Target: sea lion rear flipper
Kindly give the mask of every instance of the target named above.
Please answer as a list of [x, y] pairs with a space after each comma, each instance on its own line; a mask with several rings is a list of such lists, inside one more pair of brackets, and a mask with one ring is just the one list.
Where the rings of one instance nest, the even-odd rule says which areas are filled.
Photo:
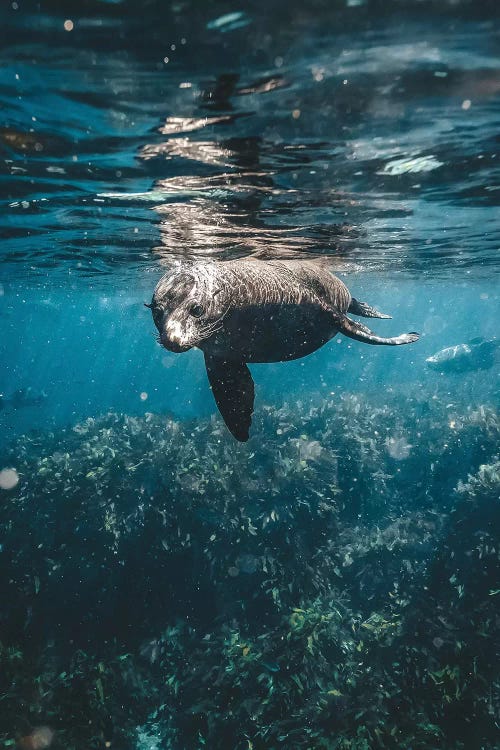
[[377, 310], [369, 305], [354, 298], [352, 298], [348, 310], [350, 313], [364, 317], [376, 318], [385, 319], [391, 319], [391, 316], [382, 313]]
[[205, 362], [209, 381], [217, 405], [227, 427], [237, 440], [244, 442], [248, 440], [254, 404], [254, 382], [246, 363], [242, 362], [226, 360], [205, 354]]
[[411, 343], [419, 339], [419, 334], [414, 332], [400, 335], [396, 337], [387, 338], [379, 337], [368, 328], [362, 324], [352, 320], [337, 310], [332, 310], [335, 319], [335, 323], [340, 333], [359, 341], [374, 345], [386, 345], [393, 346]]

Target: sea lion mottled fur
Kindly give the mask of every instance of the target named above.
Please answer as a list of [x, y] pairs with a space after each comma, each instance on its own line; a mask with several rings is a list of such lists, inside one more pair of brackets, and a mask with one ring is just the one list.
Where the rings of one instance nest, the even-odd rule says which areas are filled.
[[180, 263], [160, 280], [154, 292], [151, 306], [154, 322], [160, 334], [160, 343], [171, 352], [183, 352], [195, 346], [203, 351], [209, 380], [218, 407], [231, 433], [240, 441], [248, 440], [254, 401], [254, 385], [247, 363], [261, 363], [293, 360], [308, 355], [322, 346], [340, 332], [353, 339], [375, 345], [401, 345], [416, 341], [420, 335], [413, 332], [390, 338], [379, 337], [362, 324], [347, 317], [346, 312], [365, 317], [389, 318], [368, 305], [353, 298], [343, 282], [324, 268], [308, 261], [282, 261], [236, 260], [227, 262], [208, 262]]

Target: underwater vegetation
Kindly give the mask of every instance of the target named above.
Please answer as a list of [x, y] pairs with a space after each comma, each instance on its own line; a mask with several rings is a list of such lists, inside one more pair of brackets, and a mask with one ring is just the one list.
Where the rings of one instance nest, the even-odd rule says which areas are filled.
[[182, 423], [160, 415], [134, 417], [112, 413], [51, 433], [25, 435], [11, 445], [3, 468], [16, 470], [18, 482], [0, 491], [2, 507], [0, 526], [0, 747], [34, 747], [34, 737], [55, 748], [162, 748], [360, 750], [383, 748], [491, 750], [496, 746], [499, 702], [499, 643], [500, 417], [494, 409], [481, 405], [465, 408], [423, 395], [421, 400], [390, 392], [262, 409], [249, 443], [236, 446], [219, 419]]

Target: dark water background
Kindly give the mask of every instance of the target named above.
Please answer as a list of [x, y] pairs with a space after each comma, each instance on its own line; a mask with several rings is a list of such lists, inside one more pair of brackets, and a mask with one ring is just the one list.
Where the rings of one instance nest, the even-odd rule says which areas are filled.
[[[206, 467], [206, 445], [213, 443], [235, 476], [253, 450], [263, 465], [256, 466], [246, 504], [254, 509], [266, 493], [282, 492], [278, 474], [271, 472], [304, 431], [303, 445], [290, 461], [316, 461], [314, 477], [321, 485], [333, 467], [318, 460], [318, 450], [338, 455], [341, 465], [354, 441], [369, 441], [369, 419], [358, 437], [349, 436], [360, 409], [349, 413], [340, 445], [313, 410], [340, 397], [359, 399], [361, 412], [378, 408], [386, 395], [380, 472], [396, 472], [412, 497], [426, 459], [433, 467], [431, 443], [445, 426], [470, 420], [427, 510], [436, 514], [453, 512], [456, 484], [493, 461], [497, 433], [474, 415], [498, 405], [498, 351], [493, 366], [460, 373], [431, 370], [424, 360], [437, 351], [479, 337], [492, 340], [498, 333], [500, 34], [497, 2], [2, 2], [0, 11], [0, 391], [6, 399], [0, 412], [0, 469], [12, 467], [20, 472], [20, 496], [2, 490], [8, 503], [16, 496], [29, 517], [33, 509], [22, 492], [42, 494], [48, 507], [58, 507], [59, 485], [42, 482], [30, 489], [24, 461], [33, 466], [44, 452], [77, 454], [81, 447], [71, 427], [87, 418], [98, 418], [110, 411], [142, 419], [150, 412], [170, 425], [180, 423], [177, 441], [194, 441]], [[394, 316], [371, 326], [381, 335], [420, 330], [423, 338], [417, 344], [395, 350], [368, 347], [341, 337], [305, 360], [252, 368], [257, 385], [256, 419], [248, 448], [236, 448], [220, 428], [199, 351], [178, 356], [160, 349], [145, 302], [172, 257], [327, 257], [355, 295]], [[465, 696], [455, 715], [444, 717], [439, 740], [358, 737], [361, 719], [342, 704], [328, 745], [283, 730], [275, 735], [250, 731], [237, 741], [202, 722], [191, 735], [185, 725], [158, 715], [177, 739], [157, 747], [494, 747], [494, 698], [481, 714], [474, 703], [465, 741], [455, 719], [473, 699]], [[34, 662], [53, 640], [52, 628], [67, 642], [68, 632], [81, 632], [81, 610], [65, 624], [55, 605], [75, 585], [70, 572], [61, 589], [30, 601], [26, 581], [44, 593], [44, 574], [31, 570], [17, 580], [6, 562], [1, 593], [13, 599], [13, 616], [5, 612], [5, 643], [32, 644]], [[68, 720], [53, 708], [62, 697], [28, 710], [30, 690], [17, 703], [3, 703], [21, 719], [3, 721], [4, 746], [38, 724], [55, 725], [67, 746], [84, 741], [75, 729], [97, 714], [101, 723], [117, 724], [111, 698], [98, 694], [76, 720], [66, 705]], [[146, 574], [137, 559], [122, 555], [129, 575], [137, 571], [138, 608], [154, 620], [149, 631], [137, 625], [130, 650], [186, 615], [179, 587], [165, 613], [158, 588], [154, 600], [138, 594], [146, 579], [155, 578], [155, 563]], [[341, 518], [341, 533], [351, 533], [355, 525], [392, 523], [404, 510], [392, 501], [400, 491], [384, 485], [382, 506], [364, 504], [363, 490], [355, 503], [356, 513]], [[263, 416], [268, 408], [292, 410], [287, 418], [299, 432], [287, 441], [285, 430]], [[126, 626], [115, 632], [99, 607], [94, 611], [96, 632], [103, 617], [106, 642], [124, 643]], [[344, 483], [342, 506], [357, 480], [373, 488], [377, 460], [363, 480], [363, 453], [358, 473]], [[215, 606], [215, 623], [238, 617], [208, 595], [192, 607]], [[91, 612], [104, 584], [98, 575], [78, 606]], [[122, 726], [147, 725], [143, 708], [131, 708]], [[423, 577], [441, 553], [430, 543], [424, 568], [414, 571]], [[155, 494], [154, 469], [141, 476], [138, 487]], [[26, 558], [33, 559], [34, 531], [24, 524]], [[187, 490], [173, 479], [172, 514]], [[123, 588], [113, 601], [125, 621], [128, 602]], [[156, 747], [155, 731], [140, 735], [139, 748]], [[5, 544], [19, 520], [8, 514], [3, 529]], [[473, 533], [493, 533], [488, 513]], [[70, 521], [64, 545], [79, 550]], [[297, 606], [312, 593], [306, 588], [285, 606]], [[168, 448], [171, 477], [180, 458]], [[216, 700], [222, 713], [231, 704], [225, 693]], [[499, 586], [492, 572], [486, 597]], [[335, 467], [336, 482], [342, 486], [342, 468]], [[219, 507], [207, 489], [206, 504]]]

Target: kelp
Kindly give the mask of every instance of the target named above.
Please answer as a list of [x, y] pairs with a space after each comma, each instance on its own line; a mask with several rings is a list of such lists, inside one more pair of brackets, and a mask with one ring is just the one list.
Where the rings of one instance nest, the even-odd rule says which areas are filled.
[[351, 394], [339, 399], [261, 409], [248, 445], [236, 445], [217, 419], [183, 423], [160, 415], [129, 416], [112, 413], [51, 433], [25, 435], [12, 444], [4, 465], [15, 468], [20, 482], [2, 495], [0, 598], [0, 747], [10, 747], [41, 725], [55, 730], [54, 747], [191, 748], [272, 750], [284, 747], [336, 750], [400, 747], [493, 750], [498, 699], [498, 671], [493, 653], [498, 644], [498, 545], [500, 478], [497, 451], [500, 419], [493, 409], [483, 406], [464, 408], [434, 400], [403, 399], [391, 393], [376, 398]]

